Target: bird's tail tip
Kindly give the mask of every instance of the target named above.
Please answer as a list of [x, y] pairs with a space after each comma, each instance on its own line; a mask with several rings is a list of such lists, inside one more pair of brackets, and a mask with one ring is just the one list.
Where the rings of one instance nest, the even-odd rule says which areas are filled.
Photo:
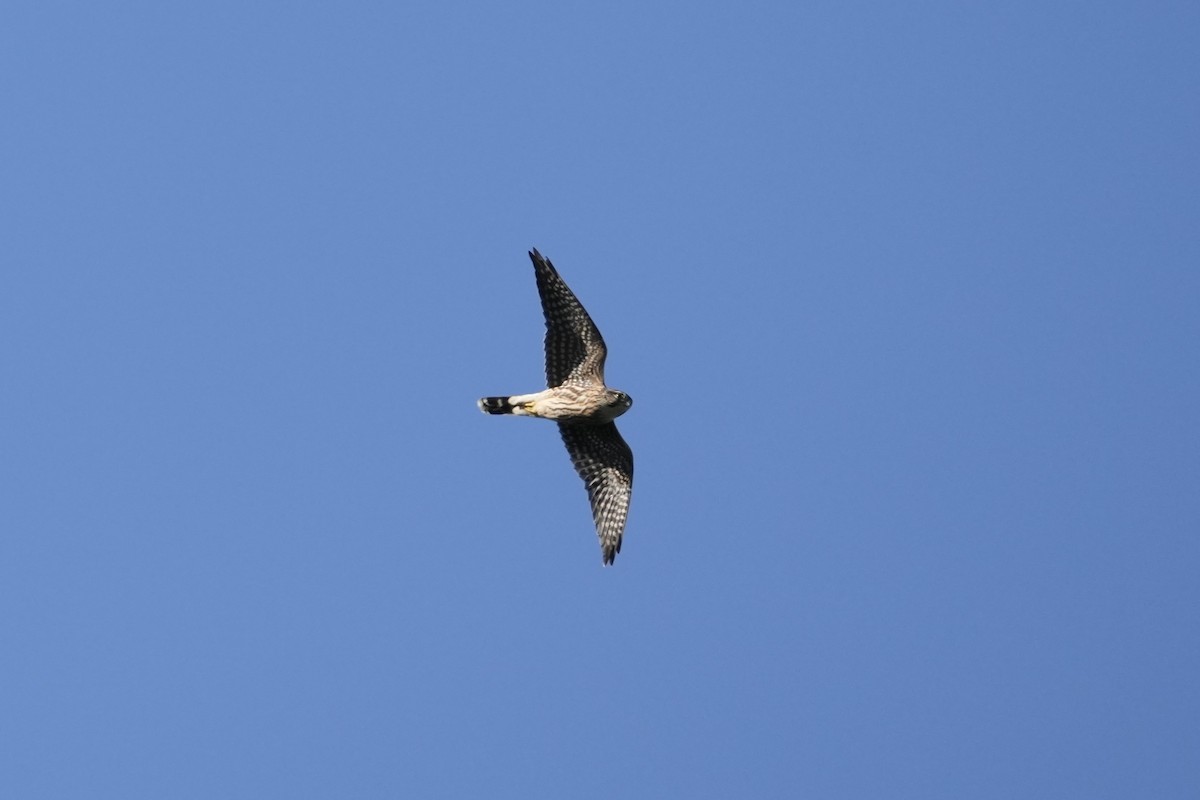
[[514, 413], [514, 406], [507, 397], [483, 397], [478, 400], [477, 404], [479, 408], [483, 413], [497, 415]]

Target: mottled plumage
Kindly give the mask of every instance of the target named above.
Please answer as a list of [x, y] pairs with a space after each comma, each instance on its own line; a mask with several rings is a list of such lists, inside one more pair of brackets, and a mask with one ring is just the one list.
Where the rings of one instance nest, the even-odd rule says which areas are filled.
[[560, 422], [559, 429], [573, 464], [586, 486], [605, 565], [613, 563], [616, 554], [620, 552], [632, 489], [633, 463], [632, 451], [612, 422], [598, 425]]
[[569, 383], [604, 386], [604, 367], [607, 349], [602, 337], [589, 315], [549, 261], [535, 249], [529, 253], [533, 263], [546, 326], [545, 346], [547, 386], [554, 387]]
[[547, 389], [537, 393], [504, 397], [484, 397], [477, 402], [484, 413], [534, 416], [556, 420], [574, 467], [586, 485], [605, 566], [611, 564], [620, 550], [631, 494], [633, 471], [633, 455], [612, 421], [631, 407], [630, 396], [604, 385], [604, 370], [607, 348], [595, 324], [550, 262], [535, 249], [529, 253], [533, 263], [547, 331], [545, 341]]

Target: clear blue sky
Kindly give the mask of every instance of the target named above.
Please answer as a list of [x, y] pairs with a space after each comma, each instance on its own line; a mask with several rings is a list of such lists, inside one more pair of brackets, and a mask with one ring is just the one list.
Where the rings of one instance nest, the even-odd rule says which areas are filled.
[[[13, 798], [498, 797], [1195, 798], [1200, 783], [1200, 11], [1195, 3], [475, 3], [45, 3], [7, 3], [0, 28], [0, 795]], [[481, 416], [476, 397], [542, 387], [542, 323], [527, 248], [550, 256], [606, 334], [609, 382], [635, 397], [620, 426], [637, 455], [637, 478], [624, 551], [604, 570], [582, 488], [550, 423]]]

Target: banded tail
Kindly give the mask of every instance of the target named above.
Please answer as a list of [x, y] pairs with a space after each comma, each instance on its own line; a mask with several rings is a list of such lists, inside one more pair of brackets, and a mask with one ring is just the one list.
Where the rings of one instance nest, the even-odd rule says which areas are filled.
[[483, 397], [478, 402], [478, 406], [482, 412], [495, 415], [511, 414], [515, 413], [516, 406], [510, 402], [510, 398], [506, 397]]

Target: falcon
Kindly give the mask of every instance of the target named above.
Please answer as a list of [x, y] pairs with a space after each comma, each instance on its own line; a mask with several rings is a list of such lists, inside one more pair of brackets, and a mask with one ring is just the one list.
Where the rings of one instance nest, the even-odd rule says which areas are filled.
[[555, 420], [576, 471], [585, 483], [605, 566], [611, 565], [620, 551], [632, 489], [633, 458], [631, 449], [621, 437], [613, 420], [632, 406], [631, 396], [605, 385], [604, 370], [607, 348], [596, 325], [552, 264], [535, 249], [528, 253], [532, 261], [546, 326], [545, 347], [547, 389], [536, 393], [501, 397], [483, 397], [477, 405], [486, 414], [529, 416]]

